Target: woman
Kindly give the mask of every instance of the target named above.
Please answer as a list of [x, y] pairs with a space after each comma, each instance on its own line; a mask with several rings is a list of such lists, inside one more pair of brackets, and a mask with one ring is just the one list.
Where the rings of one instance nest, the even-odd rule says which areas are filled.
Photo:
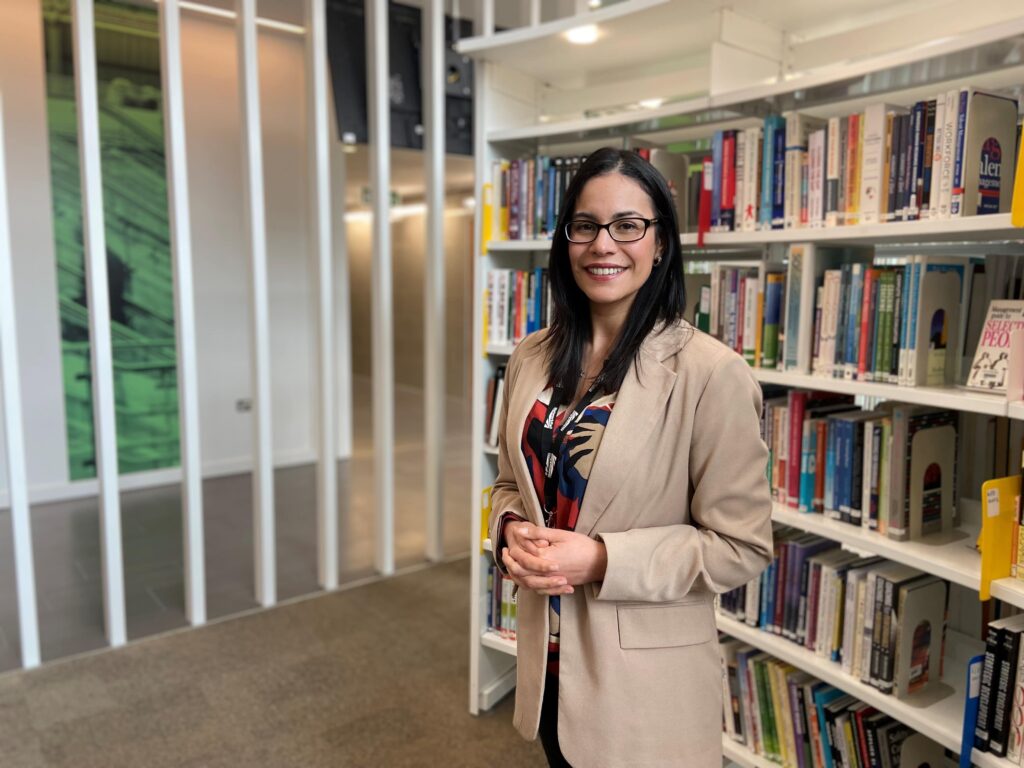
[[552, 244], [549, 271], [554, 315], [551, 327], [525, 338], [509, 360], [499, 434], [498, 476], [493, 486], [490, 531], [499, 567], [516, 581], [518, 594], [518, 657], [515, 726], [526, 739], [541, 738], [550, 764], [583, 768], [634, 766], [721, 767], [721, 675], [713, 606], [714, 595], [750, 581], [771, 559], [770, 496], [765, 473], [767, 452], [759, 434], [760, 389], [741, 357], [684, 321], [683, 275], [674, 202], [663, 178], [635, 153], [605, 148], [589, 156], [570, 184]]

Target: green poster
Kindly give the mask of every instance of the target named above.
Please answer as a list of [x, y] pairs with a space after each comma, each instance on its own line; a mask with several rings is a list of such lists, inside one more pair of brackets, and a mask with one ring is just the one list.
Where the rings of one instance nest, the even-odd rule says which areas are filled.
[[[176, 357], [172, 274], [169, 241], [157, 16], [155, 10], [106, 0], [97, 0], [95, 16], [105, 227], [111, 311], [119, 468], [122, 473], [176, 466], [179, 462]], [[95, 477], [95, 461], [88, 312], [86, 294], [71, 26], [68, 0], [46, 0], [43, 11], [46, 40], [48, 118], [68, 449], [71, 479]]]

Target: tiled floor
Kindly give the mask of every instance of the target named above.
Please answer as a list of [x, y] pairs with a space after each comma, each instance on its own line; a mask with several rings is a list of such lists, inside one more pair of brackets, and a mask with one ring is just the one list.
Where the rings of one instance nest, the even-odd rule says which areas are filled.
[[[44, 661], [105, 646], [98, 508], [96, 498], [32, 507], [32, 518], [42, 654]], [[185, 625], [180, 487], [176, 485], [122, 494], [122, 529], [128, 633], [131, 640]], [[253, 591], [251, 476], [246, 474], [208, 480], [204, 484], [204, 502], [208, 615], [212, 619], [256, 607]], [[370, 574], [373, 568], [374, 548], [372, 431], [369, 381], [356, 381], [353, 459], [339, 462], [340, 578], [344, 583]], [[280, 469], [275, 474], [275, 491], [278, 599], [316, 592], [316, 499], [315, 466]], [[399, 566], [424, 560], [425, 537], [423, 415], [422, 392], [399, 388], [396, 393], [395, 516], [395, 553]], [[469, 550], [470, 486], [469, 409], [466, 400], [449, 399], [446, 409], [445, 514], [445, 553], [455, 554]], [[17, 611], [9, 510], [0, 510], [0, 671], [20, 666]]]

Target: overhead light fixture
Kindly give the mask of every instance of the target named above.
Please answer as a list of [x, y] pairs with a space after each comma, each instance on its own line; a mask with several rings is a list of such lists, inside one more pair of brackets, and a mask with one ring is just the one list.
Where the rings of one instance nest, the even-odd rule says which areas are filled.
[[599, 31], [596, 25], [590, 24], [569, 29], [565, 34], [566, 39], [571, 43], [581, 45], [591, 44], [597, 41], [599, 35]]
[[648, 109], [656, 109], [662, 106], [665, 102], [665, 98], [652, 98], [639, 101], [639, 105], [643, 108]]
[[603, 3], [602, 0], [589, 0], [588, 5], [590, 9], [595, 10], [601, 7]]

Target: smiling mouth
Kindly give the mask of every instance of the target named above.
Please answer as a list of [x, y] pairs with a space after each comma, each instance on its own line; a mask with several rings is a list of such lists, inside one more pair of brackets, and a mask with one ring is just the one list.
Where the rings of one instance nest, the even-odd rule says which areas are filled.
[[604, 277], [617, 275], [625, 271], [625, 267], [588, 267], [585, 271], [592, 275]]

